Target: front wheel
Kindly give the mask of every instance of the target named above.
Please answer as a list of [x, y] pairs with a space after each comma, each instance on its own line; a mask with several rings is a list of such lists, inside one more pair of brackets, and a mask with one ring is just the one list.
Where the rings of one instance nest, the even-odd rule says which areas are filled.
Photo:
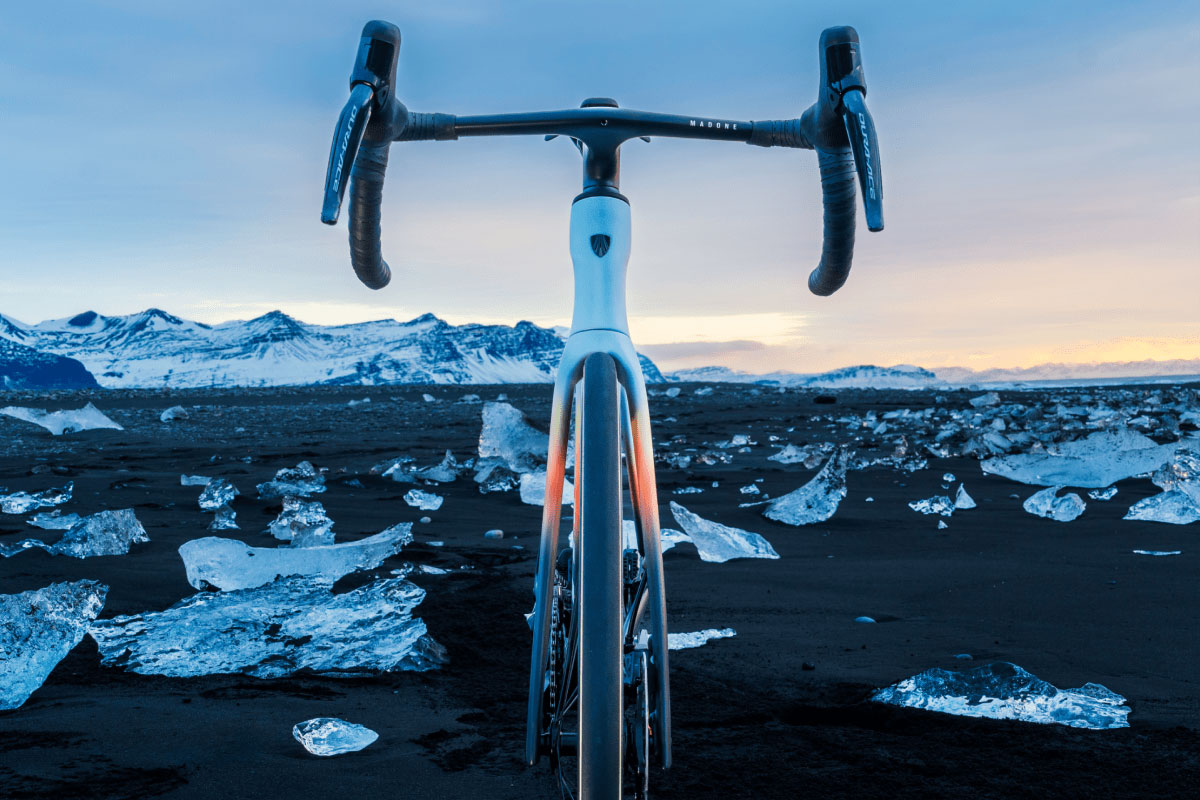
[[579, 498], [579, 600], [580, 649], [579, 662], [579, 787], [581, 800], [617, 800], [622, 794], [623, 718], [623, 589], [619, 386], [613, 357], [599, 352], [588, 357], [584, 367], [580, 429]]

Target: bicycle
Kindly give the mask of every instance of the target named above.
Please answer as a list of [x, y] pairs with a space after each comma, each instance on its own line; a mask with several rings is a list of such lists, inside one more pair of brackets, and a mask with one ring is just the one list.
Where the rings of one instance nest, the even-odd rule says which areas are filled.
[[[351, 262], [363, 284], [377, 290], [390, 281], [390, 269], [381, 254], [380, 219], [384, 176], [392, 141], [451, 140], [469, 136], [534, 135], [570, 137], [583, 158], [583, 191], [573, 199], [570, 220], [570, 249], [576, 286], [572, 324], [554, 384], [534, 612], [525, 755], [531, 767], [545, 754], [567, 793], [570, 789], [562, 759], [577, 758], [576, 784], [583, 800], [619, 798], [627, 787], [634, 797], [647, 797], [651, 764], [671, 766], [671, 743], [667, 621], [650, 419], [645, 381], [629, 334], [625, 303], [625, 278], [630, 249], [630, 205], [619, 190], [620, 146], [629, 139], [659, 137], [706, 139], [816, 150], [823, 189], [824, 235], [821, 261], [808, 280], [812, 293], [830, 295], [848, 279], [854, 243], [856, 172], [869, 230], [882, 230], [882, 180], [876, 131], [865, 103], [866, 87], [856, 30], [847, 26], [826, 29], [821, 35], [819, 100], [796, 120], [745, 121], [682, 116], [622, 109], [609, 98], [589, 98], [578, 109], [471, 116], [409, 112], [394, 94], [401, 32], [392, 24], [373, 20], [364, 27], [350, 81], [351, 91], [336, 128], [327, 171], [322, 222], [336, 224], [349, 177]], [[576, 416], [575, 510], [570, 544], [560, 549], [561, 504], [572, 407]], [[633, 515], [635, 547], [623, 547], [622, 448]]]

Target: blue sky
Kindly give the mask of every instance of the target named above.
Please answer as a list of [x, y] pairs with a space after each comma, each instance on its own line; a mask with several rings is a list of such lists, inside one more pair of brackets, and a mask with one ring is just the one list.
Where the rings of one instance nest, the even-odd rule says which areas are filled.
[[465, 113], [572, 107], [591, 94], [616, 97], [625, 107], [740, 119], [797, 117], [816, 97], [818, 33], [831, 24], [858, 27], [883, 156], [887, 231], [860, 235], [852, 281], [832, 299], [809, 296], [804, 281], [820, 250], [820, 202], [814, 155], [729, 144], [659, 140], [624, 147], [622, 187], [635, 209], [629, 302], [635, 340], [669, 367], [716, 363], [748, 369], [816, 370], [863, 362], [1002, 367], [1044, 363], [1200, 356], [1200, 5], [1180, 2], [790, 3], [411, 3], [76, 3], [8, 8], [0, 21], [0, 135], [6, 191], [0, 195], [0, 312], [31, 322], [93, 309], [114, 315], [156, 306], [210, 323], [281, 308], [304, 320], [328, 323], [435, 313], [451, 321], [567, 323], [571, 289], [566, 243], [569, 202], [579, 188], [578, 155], [563, 140], [494, 139], [394, 145], [385, 204], [384, 244], [397, 278], [377, 294], [358, 285], [349, 269], [344, 224], [333, 230], [318, 223], [324, 167], [361, 25], [369, 18], [390, 19], [404, 31], [398, 91], [411, 109]]

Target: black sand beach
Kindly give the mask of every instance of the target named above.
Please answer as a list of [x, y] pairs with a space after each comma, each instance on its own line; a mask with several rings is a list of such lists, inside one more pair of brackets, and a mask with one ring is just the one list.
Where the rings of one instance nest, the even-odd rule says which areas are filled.
[[[814, 403], [814, 393], [722, 385], [704, 397], [685, 384], [680, 398], [653, 397], [656, 444], [681, 434], [693, 445], [747, 432], [758, 444], [724, 464], [680, 470], [658, 465], [663, 525], [676, 528], [667, 504], [673, 498], [703, 517], [763, 534], [783, 557], [706, 564], [687, 543], [665, 554], [671, 630], [735, 627], [737, 636], [671, 654], [676, 767], [654, 778], [653, 796], [667, 798], [1184, 797], [1200, 782], [1200, 652], [1198, 528], [1121, 520], [1130, 503], [1159, 491], [1147, 480], [1126, 479], [1111, 502], [1089, 502], [1084, 516], [1067, 524], [1034, 517], [1021, 508], [1034, 488], [983, 474], [974, 458], [935, 459], [915, 474], [878, 467], [849, 473], [848, 496], [828, 523], [796, 528], [766, 520], [737, 489], [757, 478], [773, 497], [802, 485], [815, 471], [767, 461], [769, 434], [799, 445], [844, 434], [811, 416], [929, 406], [932, 392], [841, 391], [834, 405]], [[549, 386], [408, 387], [0, 394], [0, 404], [76, 409], [89, 399], [126, 428], [54, 436], [26, 423], [0, 417], [0, 486], [36, 491], [75, 480], [75, 499], [63, 511], [134, 508], [151, 538], [126, 555], [77, 559], [34, 551], [0, 561], [0, 593], [91, 577], [111, 587], [102, 617], [164, 609], [191, 593], [177, 548], [208, 533], [194, 487], [180, 487], [180, 473], [227, 476], [244, 493], [233, 503], [241, 529], [222, 533], [262, 547], [274, 543], [263, 531], [280, 506], [256, 498], [253, 485], [304, 459], [329, 470], [324, 502], [340, 542], [354, 540], [398, 522], [413, 521], [416, 541], [377, 570], [342, 579], [334, 591], [348, 590], [411, 561], [453, 571], [410, 576], [429, 593], [416, 612], [451, 658], [443, 670], [359, 678], [146, 677], [100, 666], [95, 642], [86, 637], [21, 708], [0, 713], [0, 798], [558, 798], [558, 787], [546, 766], [522, 766], [531, 594], [540, 510], [510, 493], [481, 495], [469, 477], [433, 490], [447, 498], [440, 511], [420, 512], [400, 499], [407, 486], [367, 473], [372, 465], [402, 454], [432, 465], [450, 448], [461, 460], [476, 454], [481, 406], [455, 402], [470, 392], [488, 401], [501, 392], [535, 421], [548, 417]], [[960, 652], [973, 655], [973, 664], [1010, 660], [1060, 688], [1098, 682], [1130, 699], [1130, 729], [1100, 731], [955, 717], [870, 703], [868, 692], [931, 667], [963, 667]], [[326, 759], [309, 756], [290, 735], [293, 724], [316, 715], [340, 717], [375, 729], [380, 740], [361, 752]], [[944, 493], [942, 473], [954, 472], [979, 504], [948, 519], [948, 529], [906, 507], [909, 501]], [[0, 516], [0, 542], [40, 535], [19, 516]], [[163, 408], [187, 406], [190, 420], [160, 423]], [[1133, 549], [1184, 551], [1178, 558], [1133, 556]], [[944, 392], [944, 403], [964, 405], [971, 392]], [[673, 488], [703, 486], [704, 493], [676, 497]], [[503, 540], [482, 537], [492, 527], [506, 531]]]

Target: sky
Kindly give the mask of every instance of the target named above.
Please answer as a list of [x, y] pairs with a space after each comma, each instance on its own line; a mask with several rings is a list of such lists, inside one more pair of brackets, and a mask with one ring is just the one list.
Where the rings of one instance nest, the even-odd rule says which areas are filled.
[[853, 272], [845, 288], [828, 299], [810, 295], [805, 282], [820, 253], [820, 190], [814, 153], [720, 142], [632, 141], [623, 148], [621, 185], [634, 210], [629, 303], [633, 341], [666, 369], [718, 364], [750, 371], [816, 371], [863, 363], [996, 368], [1083, 362], [1200, 358], [1200, 4], [1193, 2], [727, 2], [386, 2], [206, 2], [25, 3], [6, 9], [0, 21], [0, 169], [0, 312], [29, 323], [93, 310], [120, 315], [153, 306], [210, 323], [281, 309], [307, 322], [328, 324], [434, 313], [451, 322], [569, 324], [572, 289], [567, 237], [570, 202], [580, 188], [580, 157], [566, 141], [521, 137], [393, 144], [384, 201], [383, 243], [395, 277], [388, 288], [372, 293], [350, 271], [344, 221], [333, 229], [318, 222], [325, 167], [362, 24], [373, 17], [395, 22], [403, 32], [397, 93], [411, 110], [470, 114], [576, 107], [586, 96], [614, 96], [623, 107], [736, 120], [798, 117], [817, 97], [819, 32], [842, 23], [857, 27], [882, 156], [886, 231], [868, 234], [861, 215]]

